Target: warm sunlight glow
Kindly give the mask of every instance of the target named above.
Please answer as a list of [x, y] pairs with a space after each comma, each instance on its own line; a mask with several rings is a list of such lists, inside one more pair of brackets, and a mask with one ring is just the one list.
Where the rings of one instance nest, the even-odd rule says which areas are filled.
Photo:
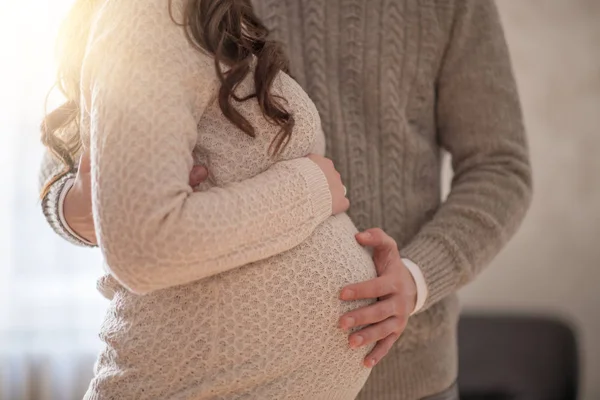
[[[7, 189], [19, 184], [24, 185], [24, 176], [15, 170], [16, 166], [26, 162], [39, 165], [42, 149], [38, 127], [44, 114], [45, 98], [55, 79], [54, 44], [59, 25], [74, 0], [0, 0], [0, 179]], [[0, 265], [12, 262], [13, 247], [9, 239], [14, 233], [10, 225], [5, 223], [14, 201], [19, 201], [9, 196], [0, 196]], [[48, 105], [53, 108], [62, 100], [60, 96], [54, 96]], [[0, 267], [0, 292], [7, 293], [2, 285], [9, 280], [2, 276]], [[37, 192], [35, 188], [30, 197], [33, 204]], [[32, 187], [36, 186], [34, 177], [29, 177]], [[4, 318], [0, 311], [0, 324]]]
[[[95, 354], [101, 346], [96, 334], [107, 304], [96, 294], [95, 283], [101, 260], [98, 253], [83, 252], [59, 238], [51, 230], [42, 214], [39, 199], [38, 175], [44, 148], [41, 143], [39, 127], [45, 112], [45, 99], [55, 80], [56, 68], [54, 49], [59, 26], [75, 0], [0, 0], [0, 265], [0, 399], [29, 398], [28, 394], [39, 392], [17, 377], [21, 374], [30, 376], [24, 367], [32, 354], [42, 355], [44, 360], [53, 359], [53, 354], [59, 355], [61, 360], [69, 354]], [[44, 398], [66, 399], [76, 397], [64, 380], [52, 389], [44, 383], [39, 389]], [[44, 382], [54, 381], [70, 369], [69, 363], [52, 361], [46, 368], [53, 373], [51, 378], [35, 379]], [[55, 91], [56, 95], [51, 97], [47, 108], [52, 109], [64, 99]], [[87, 384], [87, 376], [81, 383]]]
[[[0, 4], [0, 46], [2, 57], [0, 65], [0, 113], [23, 111], [23, 107], [27, 108], [34, 117], [37, 111], [41, 117], [44, 95], [53, 83], [55, 74], [54, 45], [59, 24], [74, 0], [48, 0], [6, 1], [2, 0]], [[31, 102], [43, 101], [37, 104]]]

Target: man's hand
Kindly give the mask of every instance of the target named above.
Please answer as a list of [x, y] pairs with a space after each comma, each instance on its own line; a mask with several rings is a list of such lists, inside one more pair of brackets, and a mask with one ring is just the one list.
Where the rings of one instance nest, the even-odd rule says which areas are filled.
[[63, 206], [63, 212], [65, 220], [70, 228], [81, 237], [85, 239], [92, 244], [97, 244], [92, 213], [91, 188], [91, 170], [89, 152], [84, 152], [80, 158], [76, 179], [66, 195]]
[[409, 271], [402, 261], [395, 241], [380, 229], [376, 228], [357, 234], [357, 241], [364, 246], [373, 247], [374, 251], [373, 257], [378, 277], [369, 281], [347, 286], [341, 291], [340, 298], [346, 301], [365, 299], [378, 299], [379, 301], [371, 305], [354, 310], [342, 316], [339, 322], [341, 328], [346, 330], [359, 326], [370, 325], [350, 335], [349, 340], [351, 348], [356, 348], [371, 344], [377, 343], [364, 362], [367, 367], [374, 367], [389, 351], [405, 329], [409, 317], [416, 305], [417, 293], [416, 285]]
[[[97, 244], [97, 239], [95, 233], [95, 228], [92, 213], [91, 186], [91, 170], [89, 152], [84, 152], [81, 157], [79, 163], [78, 172], [75, 181], [65, 197], [63, 208], [63, 212], [66, 222], [73, 231], [92, 244]], [[195, 187], [208, 178], [208, 172], [206, 168], [202, 166], [194, 166], [189, 177], [189, 183], [191, 187]]]

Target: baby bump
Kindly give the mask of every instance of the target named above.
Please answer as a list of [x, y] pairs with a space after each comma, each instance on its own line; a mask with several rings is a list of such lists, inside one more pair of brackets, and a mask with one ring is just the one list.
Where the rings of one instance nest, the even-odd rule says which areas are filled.
[[[143, 363], [146, 374], [163, 374], [166, 369], [176, 368], [181, 382], [192, 385], [194, 391], [227, 394], [260, 385], [264, 377], [294, 377], [284, 385], [291, 388], [295, 384], [310, 384], [315, 392], [327, 390], [316, 386], [337, 381], [342, 386], [358, 379], [366, 379], [368, 373], [361, 363], [369, 348], [353, 350], [348, 347], [348, 334], [337, 326], [340, 315], [352, 309], [366, 305], [369, 301], [341, 302], [338, 295], [344, 286], [374, 278], [376, 274], [371, 255], [355, 241], [356, 228], [345, 214], [330, 218], [318, 227], [310, 238], [290, 251], [192, 284], [166, 290], [147, 296], [137, 297], [121, 291], [113, 300], [102, 336], [109, 346], [97, 364], [113, 370], [119, 359], [129, 365]], [[119, 376], [119, 380], [145, 381], [147, 377]]]
[[220, 276], [220, 359], [234, 369], [239, 365], [239, 354], [247, 354], [246, 361], [261, 369], [278, 366], [280, 374], [286, 369], [296, 369], [303, 363], [307, 366], [324, 363], [330, 366], [330, 373], [351, 373], [362, 369], [362, 361], [368, 349], [352, 350], [348, 348], [348, 333], [338, 328], [338, 320], [342, 314], [352, 309], [369, 304], [369, 301], [353, 302], [343, 302], [339, 300], [340, 290], [346, 285], [373, 279], [376, 274], [370, 253], [359, 245], [354, 236], [357, 231], [350, 219], [344, 214], [329, 219], [315, 230], [312, 236], [294, 249], [263, 261], [240, 268]]

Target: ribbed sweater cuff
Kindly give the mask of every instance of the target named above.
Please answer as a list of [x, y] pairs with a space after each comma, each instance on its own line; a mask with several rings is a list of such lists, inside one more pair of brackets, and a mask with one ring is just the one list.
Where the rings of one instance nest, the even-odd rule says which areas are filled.
[[70, 236], [90, 247], [94, 247], [94, 244], [90, 242], [78, 234], [69, 226], [64, 214], [64, 203], [69, 190], [70, 190], [75, 182], [75, 178], [71, 178], [66, 181], [63, 186], [60, 193], [59, 198], [57, 205], [57, 211], [61, 227], [65, 229]]
[[318, 224], [324, 221], [332, 215], [332, 198], [326, 176], [318, 165], [308, 158], [300, 158], [302, 159], [293, 160], [295, 166], [305, 180], [309, 194], [310, 199], [313, 206], [313, 214]]
[[428, 290], [428, 296], [425, 304], [420, 311], [424, 311], [431, 305], [436, 303], [454, 292], [458, 286], [459, 278], [459, 272], [460, 258], [457, 251], [453, 250], [451, 245], [444, 240], [434, 235], [425, 235], [423, 234], [418, 236], [404, 248], [401, 251], [402, 257], [408, 258], [420, 267], [426, 282]]
[[89, 243], [70, 233], [70, 229], [67, 229], [61, 220], [61, 212], [60, 207], [62, 207], [61, 196], [66, 185], [70, 180], [75, 178], [75, 174], [67, 174], [52, 185], [48, 193], [42, 201], [42, 211], [52, 229], [60, 236], [71, 243], [83, 247], [97, 247]]

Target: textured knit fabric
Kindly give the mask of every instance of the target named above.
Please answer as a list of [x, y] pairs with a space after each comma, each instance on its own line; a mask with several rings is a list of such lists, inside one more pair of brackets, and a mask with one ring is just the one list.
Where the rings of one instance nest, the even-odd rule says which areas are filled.
[[[341, 313], [369, 302], [344, 303], [338, 298], [342, 286], [377, 277], [370, 253], [356, 242], [357, 229], [346, 214], [332, 216], [332, 202], [325, 174], [305, 155], [325, 152], [325, 141], [317, 108], [299, 85], [284, 73], [279, 75], [272, 92], [284, 99], [295, 120], [293, 137], [276, 160], [267, 153], [280, 128], [266, 120], [256, 100], [244, 102], [236, 106], [257, 130], [255, 139], [240, 131], [223, 116], [217, 100], [219, 83], [212, 58], [196, 50], [187, 40], [181, 27], [171, 20], [166, 0], [111, 1], [106, 1], [97, 12], [82, 72], [84, 113], [81, 126], [85, 147], [91, 148], [93, 210], [99, 244], [109, 273], [99, 287], [112, 301], [100, 335], [107, 345], [98, 361], [86, 399], [355, 399], [371, 371], [361, 363], [369, 349], [350, 350], [346, 333], [336, 326]], [[208, 166], [211, 176], [200, 192], [194, 192], [187, 182], [194, 160]], [[255, 92], [252, 73], [235, 91], [240, 98]], [[180, 2], [174, 2], [174, 14], [177, 18]]]
[[[473, 279], [515, 232], [527, 209], [531, 192], [530, 169], [517, 93], [497, 12], [491, 0], [255, 0], [257, 10], [276, 37], [284, 43], [291, 58], [293, 76], [307, 92], [319, 110], [327, 143], [327, 152], [342, 173], [351, 201], [350, 215], [359, 229], [381, 226], [399, 243], [401, 253], [422, 268], [430, 294], [423, 310], [409, 320], [408, 328], [387, 357], [374, 369], [359, 398], [379, 400], [418, 399], [444, 391], [457, 379], [456, 325], [459, 309], [455, 291]], [[147, 314], [150, 306], [172, 302], [174, 308], [162, 307], [162, 315], [139, 322], [157, 334], [174, 328], [201, 341], [179, 350], [174, 358], [182, 362], [174, 370], [185, 370], [186, 362], [200, 362], [204, 341], [213, 343], [198, 332], [199, 327], [222, 323], [210, 317], [222, 308], [211, 309], [208, 315], [196, 311], [219, 293], [199, 290], [193, 304], [175, 293], [191, 285], [153, 292], [156, 288], [176, 283], [180, 271], [207, 273], [203, 266], [176, 264], [172, 271], [158, 261], [170, 261], [171, 253], [193, 255], [210, 253], [193, 261], [225, 255], [225, 261], [218, 261], [212, 273], [231, 266], [221, 279], [241, 273], [248, 267], [236, 268], [228, 252], [245, 251], [250, 240], [259, 245], [275, 237], [265, 237], [278, 229], [290, 235], [289, 246], [302, 242], [291, 253], [309, 245], [319, 230], [344, 216], [326, 220], [324, 207], [320, 219], [305, 204], [318, 204], [322, 192], [317, 188], [318, 176], [309, 164], [300, 165], [294, 160], [275, 164], [254, 178], [241, 172], [234, 189], [210, 189], [225, 196], [251, 189], [252, 182], [265, 182], [268, 192], [255, 203], [254, 223], [271, 224], [272, 230], [249, 233], [241, 221], [236, 227], [245, 239], [228, 249], [229, 242], [203, 237], [188, 237], [167, 250], [159, 245], [175, 231], [193, 201], [185, 186], [191, 161], [183, 156], [179, 166], [150, 154], [159, 140], [141, 131], [144, 143], [138, 147], [140, 129], [128, 120], [134, 117], [146, 127], [166, 105], [134, 102], [142, 110], [133, 110], [129, 100], [147, 95], [147, 88], [130, 88], [118, 104], [123, 110], [105, 110], [106, 115], [122, 112], [121, 127], [114, 135], [139, 150], [122, 155], [128, 165], [115, 182], [102, 180], [102, 167], [95, 170], [96, 203], [102, 199], [102, 186], [110, 187], [106, 201], [124, 189], [137, 200], [129, 202], [129, 211], [137, 215], [137, 207], [160, 201], [164, 208], [149, 216], [142, 232], [127, 226], [125, 221], [111, 222], [126, 230], [113, 234], [129, 243], [118, 250], [102, 241], [112, 233], [109, 211], [96, 209], [101, 245], [108, 249], [107, 259], [121, 251], [127, 259], [121, 265], [113, 259], [113, 275], [133, 290], [152, 293], [144, 297], [134, 296], [109, 276], [100, 283], [106, 295], [114, 294], [104, 331], [110, 346], [130, 324], [119, 325], [118, 314], [126, 312], [126, 303]], [[291, 325], [268, 325], [262, 340], [288, 344], [290, 331], [325, 339], [298, 320], [299, 299], [315, 295], [301, 290], [328, 279], [334, 285], [340, 285], [340, 271], [336, 266], [332, 277], [322, 278], [314, 274], [286, 280], [283, 287], [273, 285], [270, 278], [284, 279], [283, 274], [303, 273], [312, 263], [302, 259], [301, 267], [271, 266], [268, 277], [260, 277], [262, 294], [232, 302], [232, 318], [243, 317], [238, 329], [259, 328], [253, 321], [261, 315], [264, 295], [275, 296], [283, 289], [289, 292], [276, 311], [289, 310]], [[144, 64], [152, 75], [143, 80], [146, 85], [170, 88], [165, 102], [177, 103], [177, 97], [194, 90], [201, 94], [196, 76], [184, 86]], [[142, 161], [145, 169], [167, 169], [173, 181], [165, 183], [174, 200], [166, 204], [156, 191], [159, 183], [140, 180], [132, 168]], [[450, 152], [455, 175], [449, 198], [443, 204], [440, 198], [440, 169], [442, 150]], [[323, 274], [349, 257], [333, 251], [324, 259], [311, 247], [312, 260], [325, 266], [318, 270]], [[226, 348], [232, 355], [243, 354], [258, 342], [234, 337], [235, 344], [211, 348], [212, 354]], [[171, 346], [155, 345], [145, 368], [161, 364]], [[217, 207], [195, 218], [194, 224], [209, 218], [211, 231], [225, 218]], [[288, 208], [296, 218], [274, 217], [283, 205], [271, 199], [295, 198]], [[214, 377], [227, 376], [229, 364], [222, 360], [211, 360], [218, 364]], [[328, 378], [319, 377], [305, 387], [307, 397]], [[172, 328], [170, 313], [192, 307]], [[52, 225], [57, 224], [51, 198], [44, 210]], [[120, 361], [114, 352], [106, 352], [99, 364]], [[202, 128], [196, 137], [190, 127], [189, 141], [202, 147]], [[185, 331], [188, 318], [196, 322], [194, 333]], [[351, 271], [362, 271], [363, 262], [352, 261]], [[143, 278], [125, 272], [143, 267]], [[167, 371], [173, 381], [188, 376]], [[319, 318], [309, 318], [307, 324], [324, 324]], [[269, 363], [286, 356], [284, 348]], [[100, 167], [103, 160], [96, 154], [93, 162]], [[301, 360], [310, 346], [297, 351]], [[227, 214], [240, 216], [232, 205]], [[309, 364], [321, 368], [325, 359]], [[288, 398], [286, 391], [272, 398]], [[163, 144], [158, 151], [163, 154], [169, 146]], [[229, 297], [220, 306], [230, 308]], [[232, 288], [244, 283], [231, 280]], [[335, 352], [335, 345], [321, 349]], [[127, 185], [126, 176], [137, 185]], [[340, 287], [331, 287], [331, 297]], [[235, 293], [219, 288], [221, 294]], [[209, 170], [220, 164], [209, 163]]]
[[[60, 179], [51, 186], [47, 195], [43, 198], [41, 203], [43, 212], [53, 230], [59, 235], [71, 243], [83, 247], [96, 247], [89, 244], [81, 238], [71, 234], [69, 228], [61, 223], [61, 211], [59, 211], [61, 195], [67, 182], [75, 179], [75, 174], [69, 173]], [[42, 168], [39, 177], [39, 185], [40, 189], [44, 186], [48, 179], [56, 175], [61, 172], [62, 168], [52, 157], [50, 153], [46, 152], [42, 161]]]

